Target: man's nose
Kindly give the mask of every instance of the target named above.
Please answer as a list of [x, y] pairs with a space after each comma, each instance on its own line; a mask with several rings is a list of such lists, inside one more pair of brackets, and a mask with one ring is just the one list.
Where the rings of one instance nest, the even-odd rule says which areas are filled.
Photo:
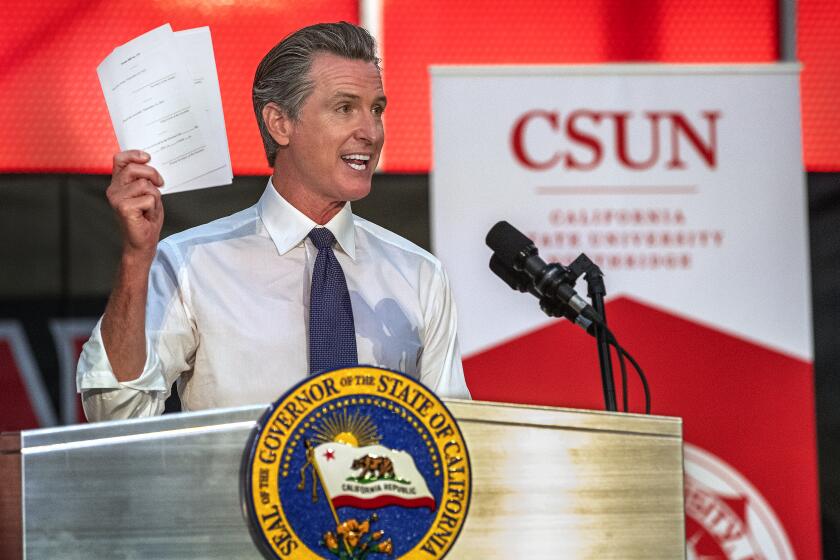
[[373, 144], [380, 140], [383, 134], [383, 130], [381, 120], [370, 112], [362, 112], [355, 133], [357, 139]]

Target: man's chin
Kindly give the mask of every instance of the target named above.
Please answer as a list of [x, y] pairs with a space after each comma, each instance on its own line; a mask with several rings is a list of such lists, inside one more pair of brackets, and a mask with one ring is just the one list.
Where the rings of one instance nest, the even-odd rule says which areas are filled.
[[343, 189], [345, 197], [344, 199], [350, 202], [355, 202], [368, 196], [371, 190], [371, 183], [369, 179], [366, 183], [350, 185]]

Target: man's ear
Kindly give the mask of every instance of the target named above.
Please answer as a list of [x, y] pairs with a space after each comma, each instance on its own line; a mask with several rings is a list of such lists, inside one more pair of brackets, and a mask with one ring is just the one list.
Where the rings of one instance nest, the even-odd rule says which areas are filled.
[[269, 102], [262, 108], [262, 118], [268, 130], [272, 137], [279, 146], [284, 147], [289, 145], [293, 124], [291, 120], [283, 109], [273, 102]]

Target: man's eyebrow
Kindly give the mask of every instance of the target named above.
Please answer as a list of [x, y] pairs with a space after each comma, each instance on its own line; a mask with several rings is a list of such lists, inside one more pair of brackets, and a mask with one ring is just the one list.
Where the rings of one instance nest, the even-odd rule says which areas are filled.
[[331, 100], [341, 100], [346, 99], [355, 100], [359, 100], [360, 96], [346, 92], [338, 91], [331, 96]]
[[[358, 95], [347, 92], [338, 91], [331, 96], [330, 100], [334, 102], [334, 101], [345, 100], [358, 101], [362, 98]], [[382, 95], [383, 96], [377, 96], [374, 101], [379, 104], [383, 106], [387, 105], [387, 100], [386, 96]]]

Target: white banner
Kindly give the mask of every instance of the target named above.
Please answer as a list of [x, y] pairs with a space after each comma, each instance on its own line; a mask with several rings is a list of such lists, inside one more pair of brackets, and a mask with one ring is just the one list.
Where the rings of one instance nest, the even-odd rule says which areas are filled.
[[605, 270], [608, 298], [621, 295], [807, 361], [812, 355], [805, 190], [801, 151], [798, 82], [799, 68], [795, 65], [706, 66], [639, 65], [605, 65], [594, 67], [438, 67], [432, 69], [434, 164], [432, 179], [432, 226], [434, 250], [448, 268], [459, 308], [461, 346], [466, 357], [546, 324], [536, 301], [527, 302], [488, 271], [484, 237], [495, 222], [505, 219], [534, 239], [544, 259], [567, 263], [583, 251]]
[[[690, 557], [790, 559], [818, 557], [819, 544], [806, 205], [799, 127], [798, 66], [707, 66], [614, 65], [594, 67], [438, 68], [433, 70], [434, 167], [432, 179], [433, 247], [448, 269], [458, 305], [465, 373], [473, 398], [599, 409], [597, 363], [593, 340], [543, 315], [535, 298], [511, 290], [487, 268], [491, 251], [483, 244], [487, 232], [499, 219], [508, 221], [534, 240], [544, 259], [568, 264], [583, 251], [605, 272], [608, 318], [619, 341], [642, 363], [650, 381], [654, 413], [682, 417], [686, 450], [687, 551]], [[631, 379], [628, 410], [639, 411], [640, 387]]]

